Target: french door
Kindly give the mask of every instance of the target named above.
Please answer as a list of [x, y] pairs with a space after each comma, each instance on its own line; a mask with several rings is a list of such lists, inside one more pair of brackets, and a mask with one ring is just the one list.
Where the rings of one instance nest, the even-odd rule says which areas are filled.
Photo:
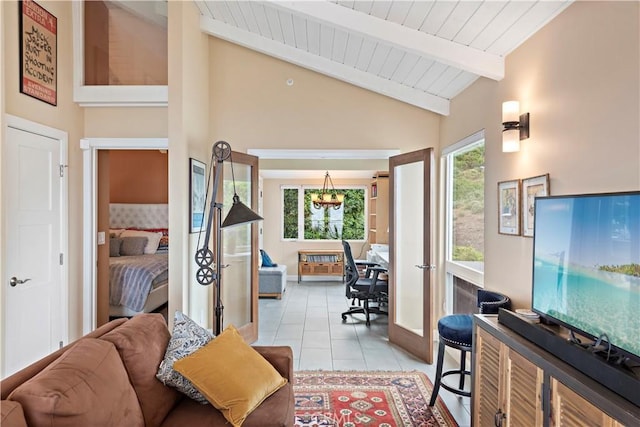
[[[235, 326], [244, 338], [246, 342], [250, 343], [258, 339], [258, 224], [254, 222], [234, 226], [222, 229], [222, 274], [223, 278], [221, 292], [224, 307], [223, 328], [231, 324]], [[257, 213], [258, 208], [258, 158], [244, 153], [232, 152], [231, 159], [223, 163], [222, 186], [222, 200], [223, 205], [222, 218], [226, 217], [232, 205], [233, 196], [236, 192], [243, 203]]]
[[433, 166], [434, 160], [433, 148], [392, 156], [389, 160], [390, 176], [390, 200], [389, 225], [390, 229], [389, 314], [389, 340], [429, 364], [433, 363], [432, 314], [432, 288], [431, 279], [434, 262], [431, 243], [432, 205]]

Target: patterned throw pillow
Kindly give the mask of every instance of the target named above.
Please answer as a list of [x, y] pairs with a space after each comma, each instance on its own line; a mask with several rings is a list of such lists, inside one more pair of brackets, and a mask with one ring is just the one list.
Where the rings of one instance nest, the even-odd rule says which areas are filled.
[[176, 311], [174, 318], [174, 324], [171, 338], [167, 347], [164, 358], [160, 364], [156, 377], [159, 380], [164, 384], [175, 388], [197, 402], [204, 404], [209, 403], [205, 397], [195, 388], [189, 380], [173, 369], [174, 362], [187, 356], [195, 352], [214, 338], [214, 335], [206, 329], [200, 326], [180, 311]]

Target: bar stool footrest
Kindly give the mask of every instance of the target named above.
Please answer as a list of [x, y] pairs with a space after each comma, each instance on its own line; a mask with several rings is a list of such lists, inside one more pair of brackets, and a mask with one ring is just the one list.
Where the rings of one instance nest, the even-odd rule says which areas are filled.
[[445, 383], [441, 380], [446, 376], [451, 375], [461, 375], [461, 373], [470, 377], [471, 376], [471, 372], [467, 370], [464, 371], [452, 369], [454, 370], [449, 370], [442, 373], [441, 378], [440, 387], [445, 389], [452, 393], [460, 395], [466, 397], [470, 397], [471, 395], [470, 391], [462, 390], [458, 388], [449, 385]]

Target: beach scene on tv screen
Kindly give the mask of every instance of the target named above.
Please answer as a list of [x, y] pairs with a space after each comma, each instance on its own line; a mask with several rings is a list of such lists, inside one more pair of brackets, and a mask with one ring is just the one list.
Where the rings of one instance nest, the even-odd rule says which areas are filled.
[[640, 194], [623, 196], [601, 196], [566, 198], [551, 198], [537, 201], [536, 206], [533, 278], [533, 308], [595, 337], [606, 334], [610, 343], [640, 358]]

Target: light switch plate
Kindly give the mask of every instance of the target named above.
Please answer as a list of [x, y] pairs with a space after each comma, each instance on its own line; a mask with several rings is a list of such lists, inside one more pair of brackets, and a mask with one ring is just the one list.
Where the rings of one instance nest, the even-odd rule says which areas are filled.
[[103, 231], [99, 232], [97, 234], [98, 245], [104, 245], [105, 243], [105, 232]]

